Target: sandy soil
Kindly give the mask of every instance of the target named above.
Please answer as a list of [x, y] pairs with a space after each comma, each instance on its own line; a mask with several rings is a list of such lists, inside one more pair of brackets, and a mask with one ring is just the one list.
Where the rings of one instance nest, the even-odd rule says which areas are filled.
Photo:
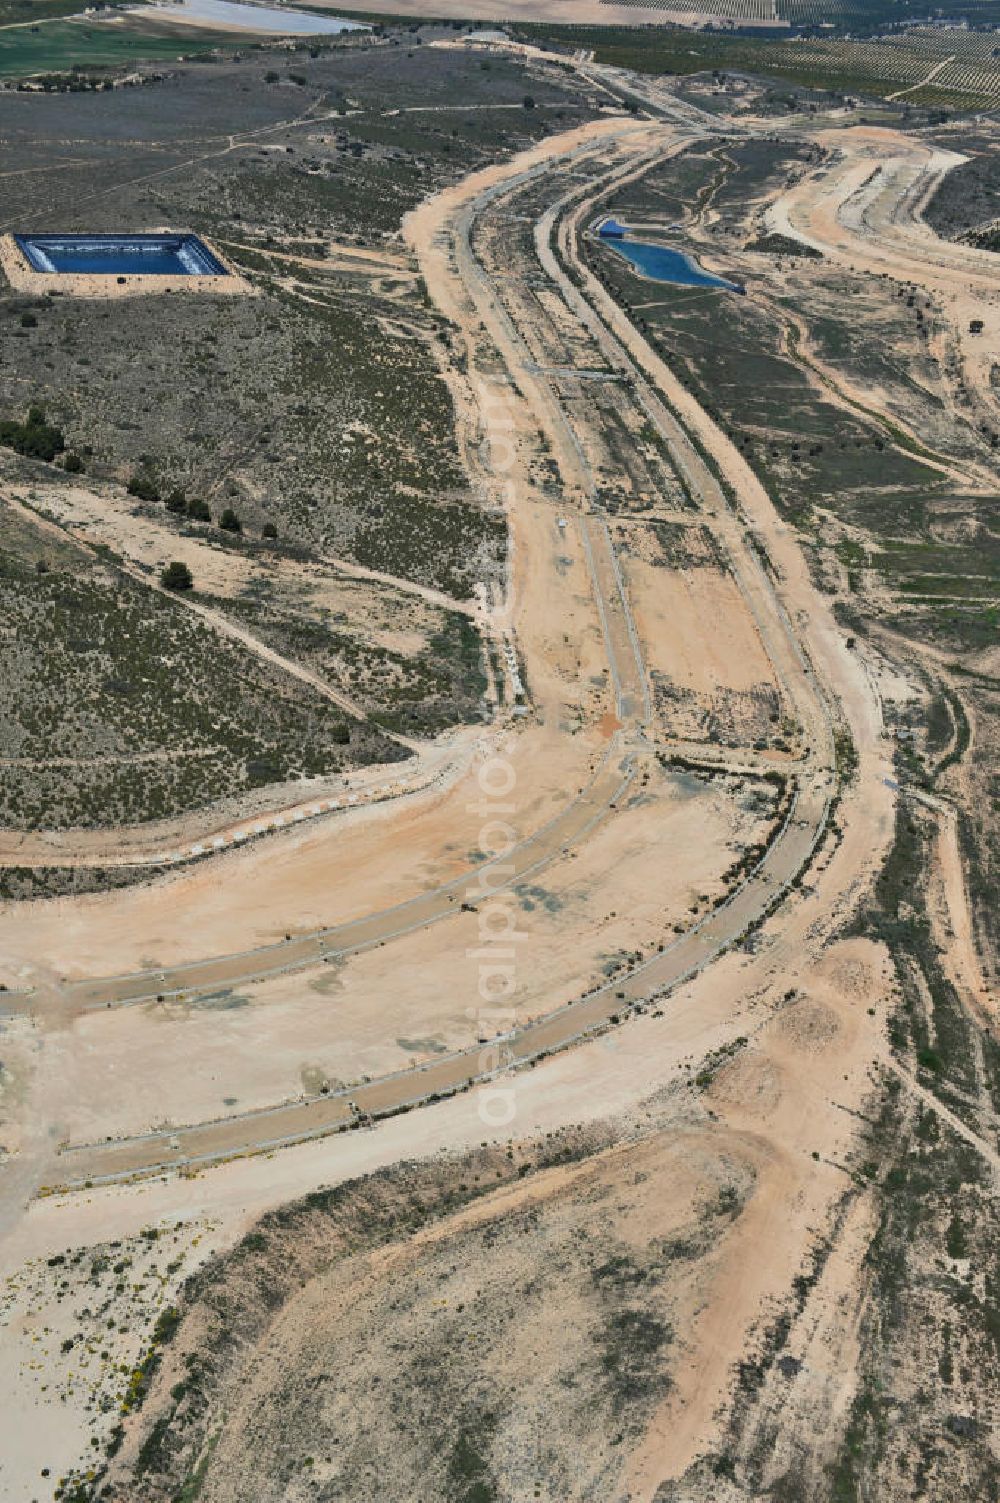
[[[752, 1048], [712, 1075], [707, 1098], [719, 1152], [739, 1153], [754, 1170], [754, 1191], [684, 1319], [685, 1350], [672, 1393], [630, 1466], [633, 1492], [647, 1498], [713, 1439], [718, 1409], [762, 1311], [787, 1288], [817, 1228], [830, 1222], [883, 1021], [886, 958], [867, 942], [832, 943], [892, 837], [893, 798], [877, 700], [860, 654], [848, 652], [799, 552], [746, 463], [580, 267], [588, 298], [637, 370], [670, 404], [647, 407], [714, 503], [715, 524], [738, 573], [739, 588], [712, 596], [714, 612], [739, 604], [739, 624], [714, 634], [710, 664], [682, 634], [660, 641], [665, 612], [693, 628], [706, 603], [671, 599], [636, 567], [629, 578], [648, 647], [675, 677], [756, 675], [770, 664], [803, 727], [802, 797], [821, 818], [829, 785], [828, 698], [837, 700], [853, 734], [860, 769], [839, 810], [840, 839], [826, 842], [806, 889], [787, 895], [752, 947], [732, 949], [674, 987], [663, 1005], [512, 1078], [513, 1118], [493, 1127], [485, 1086], [359, 1131], [225, 1164], [203, 1175], [163, 1177], [22, 1203], [67, 1126], [95, 1137], [150, 1121], [149, 1096], [165, 1115], [203, 1112], [215, 1093], [233, 1095], [235, 1110], [294, 1085], [415, 1056], [400, 1040], [416, 1041], [421, 1059], [462, 1039], [459, 998], [468, 984], [462, 916], [322, 972], [264, 984], [245, 1006], [160, 1015], [152, 1008], [93, 1014], [69, 1028], [60, 981], [218, 954], [380, 910], [466, 871], [483, 826], [472, 769], [449, 790], [346, 815], [335, 832], [320, 825], [182, 876], [170, 888], [53, 905], [0, 918], [0, 944], [10, 978], [48, 983], [30, 1031], [24, 1021], [24, 1149], [10, 1182], [3, 1267], [127, 1233], [161, 1217], [198, 1217], [210, 1208], [228, 1241], [263, 1207], [381, 1164], [503, 1135], [523, 1136], [638, 1109], [649, 1095], [684, 1080], [711, 1051], [748, 1036]], [[609, 621], [601, 568], [613, 578], [612, 554], [590, 572], [599, 536], [590, 521], [563, 534], [553, 521], [587, 495], [586, 465], [573, 460], [550, 389], [520, 367], [519, 347], [484, 293], [458, 277], [443, 227], [461, 223], [474, 198], [535, 167], [574, 166], [574, 153], [621, 141], [608, 176], [626, 176], [640, 147], [653, 153], [677, 145], [672, 126], [601, 121], [533, 148], [511, 167], [486, 170], [431, 201], [412, 217], [407, 229], [433, 296], [471, 340], [481, 316], [516, 377], [514, 485], [506, 491], [514, 538], [511, 618], [532, 691], [532, 713], [503, 747], [515, 777], [518, 832], [539, 828], [587, 779], [613, 734], [616, 753], [642, 745], [641, 687], [625, 693], [606, 665], [628, 670], [628, 611]], [[609, 953], [649, 943], [656, 925], [719, 871], [734, 833], [720, 794], [696, 794], [686, 802], [660, 788], [592, 830], [576, 856], [554, 863], [538, 883], [550, 900], [525, 913], [541, 952], [527, 978], [524, 1011], [550, 1006]], [[824, 1317], [837, 1339], [863, 1230], [862, 1214], [822, 1293]], [[533, 489], [528, 470], [540, 426], [566, 465], [559, 512]], [[677, 422], [697, 434], [737, 493], [742, 515], [731, 512]], [[29, 1475], [51, 1412], [39, 1405], [7, 1487]], [[776, 564], [779, 597], [747, 556], [743, 519], [750, 518]], [[14, 1368], [29, 1353], [33, 1331], [15, 1323], [0, 1332], [0, 1351]], [[80, 1431], [65, 1425], [46, 1451], [58, 1465], [74, 1459]], [[330, 1007], [338, 1014], [337, 1038], [323, 1038]], [[650, 982], [637, 977], [629, 994], [638, 998]]]
[[[398, 808], [387, 802], [345, 812], [342, 819], [312, 824], [267, 845], [234, 851], [218, 863], [191, 867], [165, 889], [135, 889], [122, 893], [33, 905], [0, 918], [0, 948], [9, 985], [17, 985], [25, 967], [47, 957], [40, 974], [72, 979], [173, 964], [229, 951], [235, 939], [242, 950], [273, 942], [287, 933], [309, 932], [390, 907], [415, 893], [450, 880], [468, 869], [483, 822], [476, 812], [477, 771], [470, 770], [445, 794], [433, 789]], [[520, 829], [526, 836], [562, 807], [567, 768], [553, 766], [546, 734], [540, 730], [522, 735], [508, 753], [525, 800], [516, 810]], [[567, 775], [583, 784], [602, 740], [579, 737], [573, 743], [577, 763]], [[261, 865], [267, 866], [267, 885], [261, 885]]]
[[[806, 175], [768, 210], [769, 227], [807, 241], [833, 261], [914, 283], [932, 294], [956, 342], [966, 385], [980, 399], [991, 391], [990, 372], [1000, 359], [1000, 291], [993, 257], [989, 253], [940, 239], [922, 219], [919, 212], [945, 173], [963, 158], [892, 130], [861, 126], [835, 132], [816, 132], [815, 140], [833, 155], [833, 162], [821, 176]], [[982, 333], [970, 334], [970, 320], [982, 319]]]
[[957, 810], [942, 803], [938, 809], [938, 832], [935, 850], [935, 862], [939, 881], [941, 904], [937, 914], [938, 940], [954, 985], [969, 1006], [987, 1021], [995, 1033], [1000, 1032], [1000, 1001], [987, 985], [974, 939], [966, 881], [959, 845]]
[[[572, 1001], [638, 950], [647, 953], [690, 918], [690, 908], [724, 890], [720, 873], [736, 848], [762, 836], [764, 822], [740, 811], [733, 798], [712, 785], [692, 792], [678, 779], [662, 777], [660, 789], [645, 792], [614, 826], [605, 826], [570, 860], [518, 888], [515, 986], [497, 1022], [478, 994], [477, 915], [459, 915], [450, 923], [448, 947], [434, 929], [421, 930], [392, 944], [316, 970], [221, 992], [214, 998], [89, 1013], [76, 1022], [74, 1051], [84, 1068], [73, 1067], [73, 1091], [60, 1126], [71, 1142], [86, 1142], [104, 1134], [122, 1136], [256, 1108], [415, 1066], [485, 1038]], [[144, 1064], [152, 1051], [158, 1061], [155, 1099], [146, 1090]]]
[[[870, 1087], [869, 1066], [879, 1028], [866, 1011], [873, 1001], [885, 1008], [889, 972], [884, 953], [863, 941], [834, 946], [791, 999], [756, 1036], [754, 1050], [721, 1070], [709, 1090], [711, 1101], [739, 1142], [754, 1145], [757, 1163], [756, 1190], [693, 1324], [692, 1347], [677, 1376], [677, 1385], [630, 1466], [630, 1481], [640, 1497], [650, 1497], [665, 1477], [680, 1477], [697, 1455], [710, 1448], [719, 1404], [730, 1387], [733, 1352], [751, 1347], [751, 1331], [802, 1264], [804, 1226], [821, 1226], [841, 1188], [839, 1160], [849, 1152], [854, 1133], [847, 1112], [861, 1105]], [[849, 1261], [823, 1298], [836, 1300], [849, 1290], [856, 1271]], [[818, 1171], [810, 1155], [818, 1145], [824, 1162]], [[838, 1402], [845, 1405], [844, 1372], [840, 1373]]]
[[[474, 848], [480, 820], [469, 804], [469, 788], [461, 784], [446, 799], [432, 795], [430, 809], [406, 808], [393, 835], [384, 809], [350, 817], [353, 866], [348, 873], [337, 855], [345, 830], [309, 832], [267, 852], [268, 889], [262, 893], [258, 882], [259, 853], [247, 851], [226, 858], [233, 866], [220, 885], [212, 873], [196, 871], [172, 884], [168, 901], [141, 891], [94, 900], [39, 907], [7, 931], [0, 918], [0, 947], [16, 970], [26, 955], [47, 954], [52, 970], [71, 975], [106, 966], [99, 957], [115, 956], [116, 970], [225, 950], [235, 927], [244, 945], [265, 941], [289, 928], [299, 932], [316, 916], [321, 924], [393, 902], [437, 877], [452, 877], [462, 866], [462, 853]], [[518, 832], [526, 833], [549, 817], [560, 794], [582, 785], [605, 738], [597, 727], [608, 706], [600, 673], [601, 635], [584, 548], [556, 531], [549, 504], [538, 501], [523, 468], [525, 456], [519, 440], [514, 449], [515, 470], [504, 482], [518, 502], [511, 516], [518, 642], [530, 665], [534, 720], [509, 746], [516, 780]], [[613, 131], [608, 122], [598, 122], [559, 139], [563, 152]], [[594, 730], [588, 735], [561, 736], [560, 729], [567, 717]], [[524, 155], [528, 165], [553, 153], [548, 142]], [[465, 196], [497, 179], [492, 171], [471, 181]], [[421, 829], [427, 828], [429, 846], [422, 850]], [[369, 820], [376, 826], [369, 851]], [[437, 213], [448, 212], [447, 194]], [[550, 652], [564, 638], [564, 651]]]
[[668, 674], [674, 683], [697, 694], [710, 694], [720, 687], [743, 690], [774, 683], [773, 672], [753, 620], [733, 579], [715, 569], [664, 570], [630, 557], [624, 565], [649, 668]]
[[[730, 527], [729, 545], [744, 562], [739, 582], [763, 637], [779, 656], [783, 678], [805, 717], [816, 725], [819, 748], [811, 755], [809, 783], [799, 786], [795, 816], [786, 823], [758, 873], [736, 890], [732, 900], [622, 980], [623, 991], [615, 992], [615, 982], [520, 1031], [516, 1046], [523, 1059], [559, 1045], [614, 1015], [618, 996], [640, 999], [654, 989], [674, 985], [732, 940], [791, 879], [811, 852], [815, 829], [825, 821], [830, 764], [822, 731], [824, 718], [782, 618], [758, 564], [746, 568], [749, 555], [737, 529]], [[210, 1123], [109, 1147], [71, 1150], [55, 1174], [85, 1177], [155, 1164], [163, 1154], [193, 1157], [237, 1151], [265, 1132], [267, 1139], [329, 1128], [343, 1119], [350, 1105], [344, 1095], [277, 1107], [258, 1117]], [[609, 653], [616, 708], [630, 719], [641, 713], [646, 691], [636, 677], [635, 639], [606, 526], [587, 517], [579, 525], [588, 571], [598, 595], [605, 650]], [[583, 492], [588, 494], [589, 474], [563, 416], [540, 380], [525, 381], [543, 412], [557, 450]], [[203, 964], [184, 972], [188, 987], [197, 980], [203, 992], [260, 974], [261, 960], [251, 955], [226, 959], [222, 967]], [[353, 1094], [364, 1110], [383, 1111], [417, 1091], [406, 1072], [357, 1087]], [[76, 1007], [127, 997], [117, 984], [79, 982], [54, 994], [50, 1000], [56, 1014]], [[419, 1079], [424, 1092], [458, 1085], [467, 1075], [469, 1064], [456, 1054], [424, 1065]], [[357, 921], [368, 945], [400, 936], [402, 921], [390, 913]], [[276, 961], [287, 966], [294, 954], [299, 965], [316, 957], [308, 927], [286, 948], [278, 943]], [[494, 338], [517, 359], [517, 338], [510, 326], [480, 301]], [[683, 464], [693, 483], [708, 487], [708, 471], [698, 467], [693, 451], [678, 431], [673, 440], [683, 448]], [[141, 986], [168, 992], [178, 982], [157, 965]], [[478, 288], [478, 272], [472, 266], [462, 272], [467, 288]], [[458, 241], [459, 258], [469, 258], [467, 239]], [[435, 202], [440, 212], [449, 212], [447, 194]], [[710, 493], [718, 509], [723, 499], [716, 489]], [[549, 860], [560, 843], [549, 839]], [[558, 729], [576, 734], [578, 727], [562, 724]], [[566, 559], [558, 556], [559, 572], [564, 574]], [[483, 174], [469, 181], [481, 189]], [[439, 244], [436, 232], [429, 237], [432, 246]], [[461, 298], [454, 304], [464, 317]], [[459, 217], [460, 235], [468, 235]], [[450, 273], [443, 267], [444, 288]]]
[[[104, 1237], [99, 1228], [80, 1258], [78, 1247], [65, 1245], [0, 1276], [0, 1327], [3, 1331], [4, 1359], [0, 1364], [0, 1400], [4, 1415], [4, 1444], [0, 1467], [0, 1497], [7, 1503], [50, 1497], [56, 1479], [90, 1450], [93, 1406], [118, 1403], [122, 1383], [119, 1361], [130, 1368], [143, 1357], [150, 1326], [175, 1294], [179, 1282], [195, 1271], [222, 1243], [220, 1222], [207, 1215], [169, 1219], [151, 1239], [136, 1228], [131, 1235]], [[127, 1262], [128, 1281], [122, 1290], [116, 1268]], [[66, 1260], [50, 1267], [49, 1256]], [[113, 1339], [114, 1362], [110, 1360], [109, 1339]], [[41, 1469], [49, 1470], [48, 1486]]]
[[[786, 1020], [764, 1030], [765, 1049], [781, 1058], [779, 1073], [767, 1057], [722, 1072], [710, 1102], [727, 1128], [720, 1143], [752, 1156], [759, 1179], [749, 1218], [736, 1243], [723, 1246], [724, 1264], [698, 1302], [703, 1312], [685, 1338], [685, 1403], [697, 1404], [703, 1444], [711, 1440], [714, 1406], [727, 1390], [730, 1364], [739, 1356], [767, 1293], [779, 1295], [824, 1207], [838, 1196], [843, 1182], [836, 1158], [849, 1144], [853, 1128], [848, 1108], [867, 1085], [866, 1073], [854, 1073], [881, 1024], [866, 1015], [884, 975], [879, 953], [857, 947], [832, 951], [819, 973], [782, 951], [751, 962], [728, 959], [711, 978], [677, 993], [664, 1017], [647, 1016], [624, 1030], [558, 1058], [516, 1082], [516, 1132], [523, 1137], [571, 1122], [595, 1121], [610, 1108], [619, 1111], [672, 1081], [686, 1079], [692, 1062], [739, 1031], [753, 1034], [790, 985], [805, 993], [809, 1005], [778, 1015]], [[403, 1157], [433, 1152], [440, 1143], [472, 1148], [485, 1134], [474, 1094], [380, 1126], [377, 1130], [285, 1151], [275, 1163], [264, 1157], [232, 1163], [201, 1177], [37, 1202], [4, 1251], [3, 1267], [14, 1269], [73, 1245], [101, 1242], [181, 1214], [195, 1235], [206, 1212], [222, 1225], [227, 1243], [259, 1212], [304, 1191]], [[681, 1471], [695, 1439], [689, 1426], [673, 1441], [680, 1408], [678, 1399], [636, 1463], [636, 1472], [658, 1480]], [[33, 1359], [33, 1327], [6, 1326], [0, 1340], [8, 1370]], [[49, 1431], [43, 1454], [57, 1465], [75, 1458], [78, 1430]], [[25, 1464], [41, 1454], [33, 1421], [45, 1414], [49, 1400], [41, 1396], [23, 1445]], [[832, 1090], [828, 1056], [845, 1059]], [[725, 1310], [717, 1323], [713, 1315], [715, 1296], [725, 1295]], [[830, 1163], [816, 1167], [809, 1154], [819, 1146]], [[751, 1287], [745, 1280], [746, 1264], [761, 1265]], [[816, 910], [812, 903], [802, 915], [807, 927]], [[690, 1389], [697, 1371], [705, 1371], [705, 1381]]]
[[[146, 900], [140, 892], [109, 903], [99, 902], [71, 907], [72, 912], [86, 913], [87, 924], [76, 923], [64, 911], [57, 922], [65, 943], [64, 954], [72, 954], [74, 969], [87, 964], [88, 944], [83, 931], [94, 930], [92, 954], [115, 953], [122, 963], [138, 963], [155, 953], [158, 960], [162, 957], [163, 939], [151, 941], [150, 930], [140, 911]], [[184, 934], [182, 944], [189, 954], [196, 948], [204, 948], [213, 925], [212, 902], [207, 902], [209, 881], [195, 878], [175, 891], [171, 905], [174, 915], [179, 915], [178, 905], [186, 893], [192, 894], [191, 908], [198, 908], [196, 925], [185, 920], [176, 928]], [[221, 909], [216, 920], [224, 930], [229, 923], [228, 914], [239, 910], [243, 929], [253, 935], [252, 905], [247, 903], [246, 887], [236, 873], [214, 896]], [[316, 885], [303, 861], [312, 855], [311, 843], [296, 841], [293, 860], [298, 874], [291, 890], [315, 892]], [[59, 946], [54, 933], [44, 938], [30, 931], [23, 936], [25, 944], [37, 953], [49, 953], [59, 967]], [[608, 130], [599, 123], [563, 138], [560, 144], [562, 150], [571, 150]], [[273, 915], [276, 902], [280, 905], [281, 883], [281, 858], [277, 858], [271, 867], [272, 881], [268, 895], [268, 911]], [[572, 615], [567, 616], [564, 597], [559, 609], [541, 613], [565, 627]], [[542, 158], [552, 149], [547, 145], [527, 154], [523, 160], [526, 166]], [[478, 181], [465, 187], [465, 193], [486, 186], [496, 175], [478, 174]], [[526, 648], [530, 645], [531, 617], [522, 609], [522, 627]], [[362, 860], [361, 867], [368, 885], [372, 880], [372, 864]], [[532, 568], [538, 558], [535, 550], [522, 550]], [[544, 653], [538, 653], [538, 660], [544, 671], [550, 661]], [[167, 953], [176, 954], [179, 936], [177, 932]], [[524, 589], [523, 602], [537, 600], [537, 596]], [[455, 840], [452, 826], [453, 847], [461, 847], [461, 837]], [[44, 929], [47, 920], [41, 915], [37, 921]], [[564, 681], [557, 686], [564, 695], [567, 686]], [[271, 917], [271, 927], [263, 933], [273, 933], [276, 927]], [[543, 633], [551, 639], [551, 629], [543, 626]], [[167, 915], [161, 914], [157, 927], [162, 926]], [[358, 902], [364, 901], [354, 882]], [[415, 224], [414, 235], [419, 244], [419, 230]], [[434, 254], [433, 247], [427, 247], [428, 258]], [[393, 853], [398, 868], [399, 849]], [[107, 917], [112, 913], [122, 915], [120, 919]], [[412, 849], [412, 837], [405, 842]], [[189, 908], [188, 917], [195, 917]]]

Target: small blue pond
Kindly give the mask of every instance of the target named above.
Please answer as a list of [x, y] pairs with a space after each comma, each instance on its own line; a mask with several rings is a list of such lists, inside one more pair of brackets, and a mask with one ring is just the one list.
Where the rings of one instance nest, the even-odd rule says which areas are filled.
[[147, 234], [125, 235], [74, 235], [42, 234], [15, 236], [17, 243], [34, 271], [52, 274], [199, 276], [227, 275], [226, 269], [197, 236], [191, 235]]
[[614, 238], [609, 242], [616, 253], [624, 257], [646, 276], [653, 280], [684, 286], [702, 286], [715, 287], [739, 293], [746, 293], [742, 285], [730, 282], [704, 270], [682, 252], [657, 244]]

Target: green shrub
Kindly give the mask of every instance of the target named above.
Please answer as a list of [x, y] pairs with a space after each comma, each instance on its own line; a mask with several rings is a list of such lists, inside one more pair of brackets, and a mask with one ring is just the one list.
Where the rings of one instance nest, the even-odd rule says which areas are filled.
[[11, 419], [0, 421], [0, 444], [13, 449], [20, 454], [50, 462], [66, 448], [62, 430], [46, 422], [43, 409], [35, 404], [29, 408], [27, 416], [23, 424]]
[[192, 588], [194, 581], [190, 570], [186, 564], [180, 561], [171, 561], [161, 572], [160, 580], [163, 587], [170, 590], [180, 591]]
[[127, 484], [127, 492], [132, 495], [144, 501], [157, 502], [161, 499], [158, 487], [151, 477], [140, 473], [132, 477]]
[[946, 1250], [949, 1256], [956, 1259], [968, 1257], [969, 1245], [965, 1228], [960, 1217], [953, 1213], [946, 1234]]

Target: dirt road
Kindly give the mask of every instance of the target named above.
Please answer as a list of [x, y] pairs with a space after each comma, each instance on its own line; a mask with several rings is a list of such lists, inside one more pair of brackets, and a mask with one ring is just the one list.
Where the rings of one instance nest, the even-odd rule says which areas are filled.
[[[697, 973], [777, 907], [810, 858], [825, 830], [836, 776], [830, 713], [812, 668], [792, 632], [789, 618], [751, 549], [714, 476], [643, 376], [634, 371], [636, 400], [659, 427], [688, 483], [724, 535], [743, 595], [787, 698], [802, 722], [807, 749], [796, 768], [796, 790], [784, 822], [758, 865], [725, 902], [628, 974], [510, 1033], [503, 1046], [505, 1064], [512, 1068], [544, 1056], [607, 1024], [625, 1010], [661, 996]], [[477, 220], [511, 197], [533, 188], [543, 168], [533, 165], [505, 175], [483, 174], [484, 182], [471, 181], [455, 206], [437, 201], [418, 216], [413, 239], [425, 253], [425, 273], [449, 314], [469, 322], [463, 299], [490, 332], [534, 417], [542, 422], [582, 512], [578, 521], [600, 619], [619, 726], [593, 779], [560, 813], [508, 853], [502, 888], [535, 875], [588, 835], [622, 798], [641, 761], [649, 702], [638, 639], [607, 525], [596, 508], [583, 439], [543, 375], [525, 370], [529, 349], [515, 309], [503, 306], [494, 289], [492, 268], [476, 259], [470, 239]], [[493, 1051], [471, 1048], [408, 1070], [308, 1100], [110, 1143], [70, 1144], [53, 1167], [60, 1183], [81, 1185], [288, 1144], [460, 1089], [496, 1070]], [[381, 946], [457, 911], [473, 877], [465, 873], [442, 887], [331, 929], [293, 936], [267, 948], [123, 976], [63, 983], [62, 996], [72, 1009], [92, 1009], [179, 991], [208, 990]], [[607, 327], [599, 325], [546, 247], [555, 209], [542, 217], [534, 243], [539, 262], [574, 313], [593, 328], [603, 356], [628, 365], [630, 356]], [[583, 154], [606, 148], [580, 145], [543, 165], [546, 173], [576, 167]], [[619, 160], [604, 174], [608, 183], [631, 169]], [[435, 248], [439, 262], [431, 265], [426, 248]], [[450, 254], [440, 255], [446, 227]]]
[[[793, 799], [763, 858], [722, 902], [609, 982], [500, 1036], [342, 1091], [109, 1141], [58, 1143], [59, 1096], [89, 1064], [74, 1020], [179, 988], [189, 994], [279, 970], [317, 968], [367, 948], [400, 945], [418, 928], [440, 937], [440, 985], [448, 985], [449, 923], [477, 870], [473, 775], [411, 812], [388, 808], [345, 815], [354, 854], [332, 862], [323, 830], [225, 857], [223, 882], [204, 877], [179, 890], [165, 916], [140, 891], [38, 917], [0, 935], [5, 956], [48, 956], [29, 977], [37, 1085], [25, 1090], [27, 1126], [7, 1184], [8, 1266], [66, 1245], [212, 1206], [233, 1234], [248, 1215], [315, 1185], [386, 1162], [503, 1133], [584, 1120], [632, 1106], [696, 1061], [773, 1017], [774, 999], [825, 964], [826, 947], [891, 839], [893, 806], [878, 707], [861, 662], [847, 651], [790, 537], [745, 463], [576, 261], [572, 232], [581, 170], [601, 189], [634, 171], [637, 152], [669, 152], [687, 127], [614, 120], [544, 142], [505, 168], [488, 169], [425, 204], [409, 223], [410, 237], [431, 295], [466, 340], [478, 399], [503, 392], [512, 437], [512, 470], [494, 478], [506, 496], [513, 543], [512, 623], [532, 694], [532, 713], [505, 749], [516, 772], [522, 830], [513, 852], [513, 881], [565, 862], [600, 830], [610, 852], [602, 880], [611, 902], [630, 852], [616, 837], [624, 789], [638, 790], [653, 759], [643, 643], [613, 537], [591, 485], [597, 434], [578, 391], [567, 407], [564, 375], [547, 375], [534, 357], [543, 312], [545, 340], [583, 329], [574, 349], [582, 365], [607, 362], [630, 371], [620, 399], [634, 421], [652, 421], [698, 500], [701, 520], [719, 534], [739, 585], [732, 592], [801, 727]], [[837, 1175], [816, 1175], [803, 1150], [785, 1148], [759, 1217], [747, 1223], [774, 1243], [752, 1289], [730, 1289], [724, 1345], [720, 1333], [690, 1414], [709, 1416], [755, 1308], [795, 1265], [807, 1216], [819, 1215]], [[842, 791], [838, 840], [824, 840], [833, 781], [831, 716], [843, 714], [859, 759], [857, 781]], [[482, 1116], [498, 1066], [518, 1098], [510, 1125]], [[872, 1039], [856, 1025], [852, 1037], [850, 1101], [864, 1086]], [[545, 494], [532, 477], [540, 429], [559, 472], [558, 494]], [[797, 1100], [781, 1130], [799, 1134], [818, 1109], [815, 1081]], [[171, 1083], [159, 1068], [153, 1007], [149, 1008], [148, 1090], [160, 1099]], [[747, 517], [764, 540], [780, 583], [772, 586], [743, 537]], [[513, 276], [505, 218], [531, 218]], [[854, 1016], [865, 982], [849, 994], [836, 981], [830, 1002]], [[640, 1467], [643, 1479], [665, 1476], [668, 1468], [655, 1445]], [[22, 1201], [41, 1185], [75, 1185], [78, 1193]], [[803, 1211], [776, 1224], [774, 1209], [801, 1192]], [[11, 1027], [26, 1027], [25, 998], [10, 997]], [[732, 506], [690, 434], [734, 490]], [[845, 1133], [843, 1112], [823, 1098], [820, 1109]], [[537, 189], [559, 209], [547, 220], [531, 196]], [[215, 1160], [226, 1160], [202, 1180], [186, 1177]], [[267, 1049], [268, 1017], [261, 1011], [259, 1045]], [[420, 1103], [403, 1121], [389, 1114]]]
[[[766, 214], [769, 228], [806, 241], [830, 260], [921, 287], [931, 298], [956, 344], [965, 385], [975, 404], [995, 413], [990, 373], [1000, 359], [1000, 291], [993, 257], [987, 252], [937, 237], [920, 213], [945, 174], [964, 159], [911, 136], [872, 127], [858, 127], [838, 132], [816, 132], [813, 139], [831, 155], [823, 174], [808, 174], [777, 199]], [[982, 320], [981, 332], [971, 333], [972, 320]]]

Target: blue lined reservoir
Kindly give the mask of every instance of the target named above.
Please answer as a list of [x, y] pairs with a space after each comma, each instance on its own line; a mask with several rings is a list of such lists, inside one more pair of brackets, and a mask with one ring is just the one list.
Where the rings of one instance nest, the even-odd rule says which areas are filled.
[[637, 241], [617, 236], [605, 238], [614, 252], [626, 259], [644, 275], [655, 281], [694, 287], [713, 287], [742, 294], [746, 289], [740, 284], [731, 282], [706, 271], [681, 251], [657, 244]]
[[40, 234], [15, 236], [16, 243], [33, 270], [46, 274], [176, 276], [226, 276], [228, 270], [194, 234], [148, 234], [120, 235]]

